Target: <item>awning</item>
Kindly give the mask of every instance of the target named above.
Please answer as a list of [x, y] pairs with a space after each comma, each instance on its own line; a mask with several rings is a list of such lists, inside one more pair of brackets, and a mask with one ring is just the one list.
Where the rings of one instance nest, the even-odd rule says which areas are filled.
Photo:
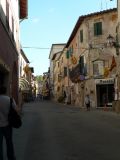
[[23, 19], [28, 17], [28, 0], [20, 0], [20, 19]]
[[29, 91], [30, 89], [30, 85], [28, 81], [24, 78], [20, 78], [19, 81], [19, 87], [21, 90], [22, 91]]

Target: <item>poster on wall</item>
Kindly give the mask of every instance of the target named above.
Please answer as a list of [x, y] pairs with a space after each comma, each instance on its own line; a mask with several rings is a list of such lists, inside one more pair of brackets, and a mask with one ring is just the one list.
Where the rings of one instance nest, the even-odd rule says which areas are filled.
[[94, 77], [99, 77], [103, 75], [104, 73], [104, 62], [99, 60], [100, 61], [94, 61], [93, 64], [93, 71]]

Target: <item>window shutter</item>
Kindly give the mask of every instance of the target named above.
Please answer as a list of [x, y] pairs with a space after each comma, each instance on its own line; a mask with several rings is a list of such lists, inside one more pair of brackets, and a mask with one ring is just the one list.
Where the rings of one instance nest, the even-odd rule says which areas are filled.
[[81, 56], [80, 59], [79, 63], [80, 65], [80, 74], [83, 75], [84, 75], [84, 56]]
[[69, 55], [69, 51], [67, 51], [66, 53], [66, 57], [68, 60], [70, 56]]
[[80, 42], [83, 42], [83, 30], [80, 30]]
[[94, 34], [95, 36], [100, 35], [102, 35], [102, 22], [96, 22], [98, 23], [94, 23]]
[[98, 35], [102, 35], [102, 22], [99, 22], [98, 25]]
[[67, 75], [67, 67], [64, 67], [64, 77], [68, 76]]
[[98, 24], [94, 23], [94, 35], [97, 35], [97, 25]]

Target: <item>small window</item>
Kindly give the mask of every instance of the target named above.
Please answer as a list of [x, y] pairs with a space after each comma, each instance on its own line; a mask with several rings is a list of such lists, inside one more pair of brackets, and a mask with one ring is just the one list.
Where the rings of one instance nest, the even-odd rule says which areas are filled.
[[87, 65], [85, 61], [85, 57], [83, 56], [81, 56], [79, 60], [80, 70], [80, 75], [82, 75], [86, 76], [87, 74]]
[[14, 42], [14, 20], [12, 16], [12, 39]]
[[73, 52], [73, 44], [70, 48], [70, 53], [72, 56]]
[[83, 30], [80, 30], [80, 41], [82, 44], [83, 40]]
[[64, 77], [68, 76], [67, 75], [67, 67], [64, 67]]
[[102, 22], [96, 22], [98, 23], [94, 23], [94, 36], [102, 35]]
[[84, 57], [82, 55], [79, 60], [80, 68], [80, 74], [83, 75], [84, 75]]

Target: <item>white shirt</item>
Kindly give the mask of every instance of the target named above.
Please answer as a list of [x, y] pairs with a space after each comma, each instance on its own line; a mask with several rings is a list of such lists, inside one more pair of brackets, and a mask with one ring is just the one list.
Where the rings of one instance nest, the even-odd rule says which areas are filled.
[[[10, 108], [10, 97], [5, 95], [0, 95], [0, 127], [4, 127], [8, 125], [8, 115]], [[13, 107], [16, 108], [16, 104], [14, 100], [13, 101]]]
[[87, 96], [85, 98], [85, 104], [89, 104], [90, 102], [90, 98], [91, 97]]

